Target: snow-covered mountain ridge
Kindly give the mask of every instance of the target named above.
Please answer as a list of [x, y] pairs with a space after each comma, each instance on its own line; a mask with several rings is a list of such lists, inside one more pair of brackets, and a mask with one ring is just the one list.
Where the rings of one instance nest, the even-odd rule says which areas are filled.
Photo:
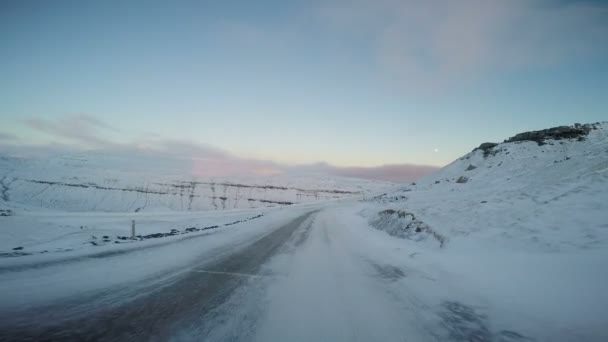
[[51, 158], [25, 159], [4, 156], [0, 158], [0, 207], [6, 215], [20, 209], [48, 209], [64, 211], [99, 211], [122, 212], [157, 211], [196, 211], [257, 208], [335, 199], [362, 194], [391, 186], [390, 183], [335, 177], [290, 175], [237, 177], [224, 178], [216, 177], [198, 177], [187, 160], [172, 158], [158, 159], [142, 156], [93, 153], [63, 155]]

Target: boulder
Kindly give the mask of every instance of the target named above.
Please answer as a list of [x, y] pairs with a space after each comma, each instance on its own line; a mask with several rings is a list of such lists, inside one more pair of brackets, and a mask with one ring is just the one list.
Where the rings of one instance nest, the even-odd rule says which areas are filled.
[[468, 177], [462, 176], [461, 177], [460, 176], [456, 182], [457, 183], [467, 183], [469, 179]]

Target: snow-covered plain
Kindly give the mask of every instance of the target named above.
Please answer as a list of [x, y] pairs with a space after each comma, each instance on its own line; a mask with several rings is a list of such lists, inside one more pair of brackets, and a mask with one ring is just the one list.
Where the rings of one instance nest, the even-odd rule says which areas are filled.
[[[126, 234], [133, 214], [151, 231], [243, 221], [211, 230], [121, 244], [108, 244], [60, 252], [0, 258], [0, 328], [25, 334], [33, 329], [67, 322], [70, 329], [95, 329], [88, 319], [101, 311], [124, 313], [129, 305], [141, 305], [146, 321], [124, 314], [143, 326], [135, 337], [118, 328], [126, 323], [110, 321], [117, 335], [95, 335], [109, 339], [154, 337], [173, 340], [296, 341], [326, 340], [337, 341], [608, 341], [607, 291], [608, 233], [608, 124], [602, 122], [583, 139], [548, 140], [543, 146], [533, 142], [502, 143], [486, 152], [475, 150], [414, 185], [336, 199], [270, 208], [200, 212], [68, 213], [17, 209], [17, 216], [0, 217], [3, 237], [9, 232], [26, 231], [30, 221], [35, 227], [65, 225], [69, 231], [82, 231], [83, 236], [97, 233]], [[30, 243], [25, 250], [42, 247], [33, 227], [31, 236], [12, 234], [10, 245]], [[210, 308], [207, 298], [216, 298], [204, 284], [224, 284], [232, 289]], [[252, 247], [258, 246], [264, 256], [259, 266], [247, 266], [247, 258], [258, 257]], [[80, 229], [83, 219], [91, 219], [89, 225]], [[175, 306], [182, 308], [184, 313], [169, 311]]]
[[97, 152], [93, 151], [40, 157], [28, 157], [0, 156], [0, 256], [16, 256], [64, 252], [96, 253], [110, 245], [130, 243], [117, 237], [131, 237], [131, 220], [136, 220], [136, 235], [163, 234], [177, 228], [180, 234], [186, 229], [229, 225], [262, 215], [270, 208], [305, 203], [328, 201], [372, 193], [395, 185], [385, 182], [319, 175], [286, 174], [270, 176], [244, 176], [225, 178], [196, 176], [199, 163], [185, 158], [166, 155], [138, 153], [134, 155], [117, 152]]
[[149, 155], [141, 153], [132, 155], [115, 152], [86, 152], [35, 158], [21, 158], [9, 156], [0, 156], [0, 210], [24, 211], [44, 209], [74, 212], [92, 211], [103, 212], [132, 212], [193, 211], [260, 208], [335, 199], [362, 194], [391, 186], [391, 183], [376, 181], [318, 175], [286, 174], [266, 176], [260, 175], [221, 177], [200, 176], [202, 166], [198, 160], [155, 154]]

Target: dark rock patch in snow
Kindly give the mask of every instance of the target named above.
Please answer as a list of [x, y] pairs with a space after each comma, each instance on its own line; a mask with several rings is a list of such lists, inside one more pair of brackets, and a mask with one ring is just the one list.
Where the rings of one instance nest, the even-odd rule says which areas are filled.
[[489, 157], [487, 156], [493, 155], [497, 153], [497, 151], [494, 151], [494, 147], [495, 147], [499, 144], [497, 143], [485, 142], [487, 143], [483, 143], [478, 147], [473, 150], [473, 152], [480, 150], [483, 152], [484, 157]]
[[156, 191], [143, 188], [139, 187], [128, 187], [122, 188], [110, 187], [98, 185], [94, 183], [86, 183], [82, 184], [52, 181], [34, 180], [30, 179], [22, 179], [22, 181], [32, 183], [63, 187], [69, 187], [89, 189], [108, 190], [114, 191], [133, 192], [141, 193], [145, 194], [168, 195], [174, 194], [166, 191]]
[[[373, 198], [362, 200], [365, 201], [371, 201], [381, 203], [389, 203], [403, 201], [407, 200], [408, 198], [407, 196], [403, 195], [387, 196], [389, 195], [385, 193], [380, 195], [379, 195], [372, 197]], [[411, 191], [411, 189], [404, 189], [400, 191], [407, 192]]]
[[257, 202], [271, 204], [287, 205], [291, 205], [295, 203], [291, 202], [285, 201], [274, 201], [262, 199], [248, 198], [247, 201], [252, 202]]
[[7, 177], [5, 176], [1, 178], [0, 179], [0, 199], [1, 199], [6, 202], [10, 202], [10, 198], [8, 193], [9, 189], [10, 191], [9, 186], [11, 184], [7, 183]]
[[540, 146], [546, 144], [546, 140], [576, 139], [580, 141], [584, 140], [587, 135], [593, 130], [598, 128], [596, 124], [586, 124], [582, 125], [578, 123], [572, 126], [560, 126], [547, 129], [520, 133], [504, 141], [507, 143], [525, 141], [531, 141], [535, 142]]
[[21, 256], [32, 255], [32, 253], [25, 252], [19, 251], [15, 251], [13, 252], [0, 252], [0, 257], [17, 257]]
[[462, 176], [457, 179], [456, 183], [461, 183], [459, 184], [466, 183], [467, 183], [469, 179], [469, 178], [465, 176]]
[[424, 222], [416, 218], [414, 214], [403, 210], [387, 209], [380, 212], [371, 219], [370, 225], [377, 229], [385, 231], [390, 235], [400, 238], [404, 238], [416, 241], [426, 240], [429, 236], [433, 238], [439, 243], [440, 247], [443, 247], [447, 239], [433, 230]]
[[471, 342], [508, 342], [525, 341], [529, 342], [534, 340], [519, 333], [511, 330], [501, 330], [496, 333], [491, 332], [488, 316], [480, 313], [472, 307], [456, 301], [445, 301], [441, 304], [442, 310], [439, 315], [442, 320], [441, 324], [443, 328], [447, 330], [448, 338], [449, 341]]
[[447, 330], [450, 341], [461, 341], [488, 342], [492, 341], [492, 335], [486, 323], [486, 316], [478, 313], [471, 307], [455, 301], [446, 301], [442, 303], [443, 310], [440, 314], [443, 327]]

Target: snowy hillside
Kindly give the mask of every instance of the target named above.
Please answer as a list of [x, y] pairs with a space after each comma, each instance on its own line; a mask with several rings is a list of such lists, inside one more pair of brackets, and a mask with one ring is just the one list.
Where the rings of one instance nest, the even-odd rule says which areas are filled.
[[195, 211], [255, 208], [277, 206], [355, 196], [391, 186], [389, 183], [325, 176], [301, 176], [291, 175], [219, 178], [197, 177], [191, 160], [167, 157], [161, 158], [142, 155], [90, 153], [72, 154], [40, 159], [28, 159], [0, 156], [0, 209], [4, 214], [14, 213], [16, 209], [30, 209], [41, 208], [64, 211], [99, 211], [122, 212], [157, 211]]
[[455, 245], [475, 239], [482, 239], [484, 245], [489, 246], [555, 251], [567, 249], [588, 249], [604, 245], [608, 240], [608, 123], [591, 125], [589, 132], [574, 137], [555, 140], [549, 136], [544, 141], [521, 140], [496, 144], [485, 144], [417, 183], [383, 197], [387, 208], [411, 213], [438, 234], [450, 240], [448, 244]]
[[[541, 140], [534, 132], [516, 136], [501, 144], [485, 144], [433, 174], [407, 187], [368, 200], [357, 209], [351, 208], [343, 217], [359, 213], [361, 230], [370, 230], [369, 244], [379, 247], [378, 255], [410, 276], [402, 284], [417, 303], [424, 303], [423, 307], [442, 307], [447, 313], [451, 340], [500, 341], [607, 341], [605, 308], [608, 303], [606, 264], [608, 260], [608, 122], [585, 127], [591, 128], [579, 135], [557, 139], [546, 134]], [[416, 278], [415, 273], [423, 274], [432, 281]], [[350, 226], [355, 226], [358, 221], [345, 218]]]

